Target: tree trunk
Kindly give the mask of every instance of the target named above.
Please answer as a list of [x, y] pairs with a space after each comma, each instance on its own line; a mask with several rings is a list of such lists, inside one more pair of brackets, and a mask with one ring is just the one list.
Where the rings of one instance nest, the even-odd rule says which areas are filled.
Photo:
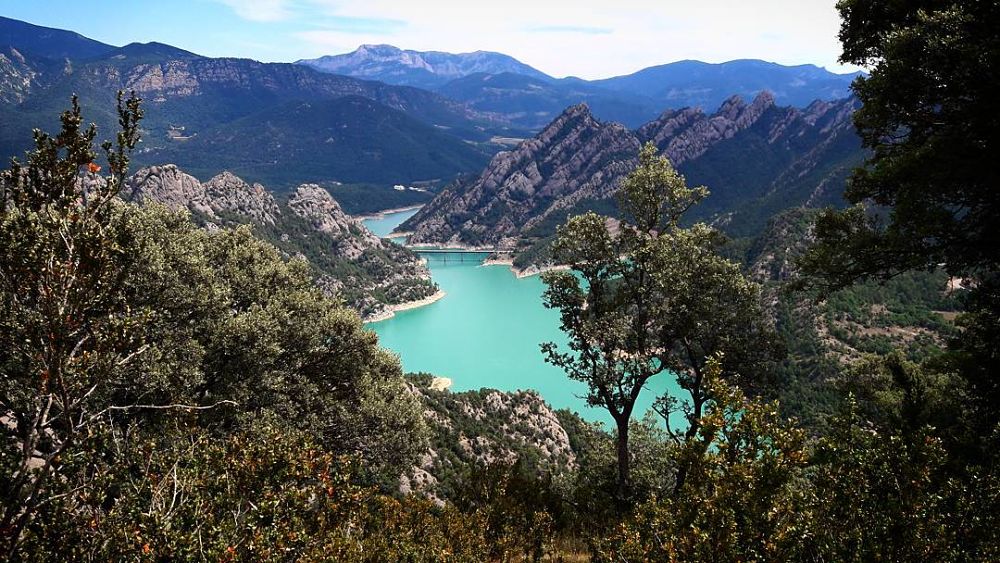
[[617, 492], [618, 500], [624, 505], [629, 495], [630, 467], [630, 458], [628, 444], [629, 417], [625, 416], [620, 419], [616, 420], [617, 428], [617, 465], [618, 473]]

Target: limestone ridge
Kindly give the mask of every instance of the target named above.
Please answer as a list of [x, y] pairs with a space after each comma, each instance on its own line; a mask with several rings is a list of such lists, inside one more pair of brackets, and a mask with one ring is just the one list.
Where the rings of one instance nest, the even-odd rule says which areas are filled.
[[693, 184], [708, 184], [713, 194], [699, 210], [702, 218], [742, 228], [762, 228], [767, 216], [795, 205], [835, 203], [848, 170], [863, 155], [850, 119], [857, 102], [853, 99], [814, 103], [804, 109], [775, 106], [774, 96], [764, 91], [749, 103], [737, 95], [728, 99], [711, 115], [692, 108], [668, 111], [634, 131], [595, 119], [585, 104], [569, 108], [533, 139], [526, 140], [511, 151], [497, 154], [482, 173], [451, 185], [400, 228], [412, 232], [411, 243], [493, 246], [522, 249], [536, 239], [550, 235], [567, 215], [596, 207], [607, 212], [622, 177], [638, 164], [636, 158], [640, 144], [651, 140]]
[[533, 139], [527, 140], [511, 151], [499, 153], [476, 179], [448, 187], [401, 228], [414, 231], [410, 241], [414, 243], [428, 242], [452, 244], [471, 244], [511, 246], [527, 226], [580, 198], [607, 195], [619, 177], [630, 169], [639, 147], [638, 139], [623, 126], [612, 123], [602, 123], [595, 119], [586, 105], [577, 105], [568, 109]]
[[274, 197], [260, 184], [249, 184], [229, 172], [224, 172], [203, 183], [171, 164], [140, 169], [130, 180], [129, 187], [131, 192], [130, 199], [139, 202], [154, 201], [165, 205], [173, 210], [185, 209], [201, 216], [206, 224], [218, 227], [234, 221], [222, 219], [221, 215], [241, 217], [247, 223], [274, 225], [281, 212]]
[[209, 230], [245, 224], [251, 225], [257, 235], [270, 241], [288, 255], [305, 257], [315, 268], [319, 285], [329, 293], [342, 297], [345, 302], [364, 316], [378, 315], [389, 306], [427, 297], [436, 291], [427, 269], [417, 255], [374, 235], [356, 219], [346, 214], [326, 190], [315, 184], [303, 184], [293, 191], [287, 201], [279, 201], [262, 185], [248, 183], [226, 171], [204, 182], [169, 164], [141, 169], [130, 180], [125, 198], [141, 203], [158, 202], [174, 210], [184, 209], [192, 213], [194, 219]]
[[765, 112], [774, 106], [774, 96], [768, 92], [762, 92], [749, 105], [739, 96], [733, 96], [726, 100], [714, 115], [706, 116], [699, 110], [686, 109], [666, 112], [657, 119], [641, 127], [637, 133], [642, 142], [653, 141], [673, 165], [678, 167], [703, 155], [713, 145], [723, 140], [728, 139], [757, 122]]
[[32, 67], [18, 50], [9, 46], [6, 50], [0, 50], [0, 103], [20, 103], [25, 100], [37, 84], [37, 70]]

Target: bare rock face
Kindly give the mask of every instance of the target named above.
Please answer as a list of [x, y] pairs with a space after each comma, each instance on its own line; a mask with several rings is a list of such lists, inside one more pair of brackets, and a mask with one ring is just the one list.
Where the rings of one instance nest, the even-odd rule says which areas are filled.
[[357, 220], [344, 213], [341, 207], [326, 190], [315, 184], [305, 184], [298, 187], [288, 203], [289, 209], [297, 216], [310, 222], [314, 229], [335, 237], [342, 242], [338, 249], [341, 254], [350, 259], [357, 259], [367, 248], [383, 248], [383, 241], [367, 229]]
[[37, 71], [29, 64], [21, 53], [12, 47], [9, 47], [5, 50], [0, 50], [0, 103], [10, 103], [17, 104], [23, 102], [30, 94], [36, 85]]
[[554, 410], [535, 391], [502, 392], [488, 389], [455, 393], [411, 384], [411, 391], [419, 397], [425, 406], [424, 417], [435, 437], [431, 443], [446, 444], [457, 444], [457, 448], [432, 448], [423, 455], [418, 465], [400, 477], [400, 490], [408, 492], [417, 492], [436, 500], [439, 487], [462, 466], [482, 466], [494, 463], [513, 463], [526, 452], [531, 452], [531, 457], [538, 460], [538, 466], [553, 475], [576, 467], [576, 454], [571, 445], [569, 435]]
[[578, 105], [568, 109], [534, 138], [521, 143], [515, 150], [497, 154], [480, 176], [473, 181], [446, 189], [401, 228], [414, 231], [409, 241], [416, 243], [426, 242], [472, 244], [491, 246], [517, 235], [533, 220], [537, 221], [583, 197], [607, 193], [619, 177], [631, 168], [639, 147], [638, 139], [622, 125], [601, 123], [593, 117], [586, 105]]
[[154, 93], [162, 96], [173, 97], [187, 97], [199, 93], [200, 83], [198, 79], [189, 69], [186, 61], [175, 60], [159, 64], [141, 64], [131, 69], [125, 79], [126, 88], [142, 94]]
[[185, 209], [203, 215], [212, 220], [220, 221], [222, 215], [237, 215], [245, 218], [250, 222], [273, 225], [281, 212], [273, 196], [260, 184], [250, 185], [229, 172], [224, 172], [203, 183], [182, 171], [173, 164], [145, 168], [137, 172], [130, 181], [131, 200], [140, 201], [156, 201], [174, 210]]
[[173, 210], [187, 209], [213, 218], [217, 218], [204, 187], [197, 179], [183, 172], [173, 164], [161, 166], [155, 166], [142, 169], [133, 176], [130, 181], [131, 195], [130, 199], [139, 202], [151, 201], [160, 203]]
[[765, 91], [758, 95], [750, 105], [746, 104], [740, 96], [728, 98], [716, 114], [709, 116], [688, 109], [680, 111], [678, 117], [668, 119], [662, 124], [657, 120], [641, 128], [638, 133], [643, 141], [653, 141], [670, 160], [674, 166], [679, 166], [686, 162], [701, 156], [712, 146], [723, 140], [729, 139], [756, 123], [767, 110], [775, 105], [773, 95]]
[[273, 196], [260, 184], [249, 184], [229, 172], [225, 171], [214, 177], [203, 185], [210, 203], [216, 212], [227, 212], [248, 217], [254, 222], [273, 225], [281, 212]]

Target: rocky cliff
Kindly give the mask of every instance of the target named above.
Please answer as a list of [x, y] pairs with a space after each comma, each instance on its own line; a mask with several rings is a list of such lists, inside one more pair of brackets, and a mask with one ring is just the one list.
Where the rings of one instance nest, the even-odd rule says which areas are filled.
[[0, 103], [20, 103], [26, 99], [36, 84], [37, 71], [29, 65], [23, 55], [16, 48], [9, 47], [0, 52]]
[[513, 247], [522, 233], [551, 214], [585, 198], [601, 198], [610, 195], [620, 177], [633, 167], [639, 147], [639, 139], [622, 125], [597, 121], [584, 104], [568, 109], [533, 139], [527, 140], [511, 151], [498, 153], [479, 177], [448, 187], [400, 228], [412, 232], [410, 243], [434, 243]]
[[357, 220], [347, 215], [325, 189], [313, 184], [303, 184], [292, 192], [286, 201], [279, 201], [261, 184], [250, 184], [226, 171], [203, 183], [172, 164], [141, 169], [130, 179], [127, 197], [136, 202], [158, 202], [174, 210], [187, 209], [199, 223], [210, 229], [246, 224], [252, 226], [256, 234], [270, 241], [289, 255], [306, 257], [316, 270], [318, 283], [328, 292], [340, 296], [364, 317], [381, 314], [388, 306], [427, 297], [436, 291], [425, 264], [415, 254], [372, 234]]
[[412, 232], [411, 242], [525, 249], [534, 241], [548, 237], [567, 215], [594, 208], [614, 213], [613, 195], [623, 175], [636, 166], [639, 144], [652, 141], [694, 185], [707, 184], [713, 194], [694, 213], [728, 228], [748, 230], [760, 229], [771, 214], [791, 206], [836, 203], [843, 188], [843, 178], [863, 154], [850, 120], [856, 101], [817, 102], [804, 109], [776, 106], [772, 95], [766, 91], [748, 103], [738, 96], [731, 97], [712, 115], [697, 109], [670, 110], [633, 132], [618, 124], [598, 122], [584, 104], [569, 108], [534, 138], [523, 142], [513, 150], [496, 155], [482, 173], [451, 185], [401, 227]]

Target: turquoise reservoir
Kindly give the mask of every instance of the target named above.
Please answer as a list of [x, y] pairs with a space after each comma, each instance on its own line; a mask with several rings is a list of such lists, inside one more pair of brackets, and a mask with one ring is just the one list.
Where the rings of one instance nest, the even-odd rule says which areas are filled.
[[[506, 391], [534, 389], [555, 408], [568, 408], [578, 412], [586, 419], [611, 424], [611, 418], [603, 409], [588, 407], [585, 398], [587, 385], [569, 379], [561, 369], [545, 363], [539, 345], [544, 342], [557, 342], [564, 350], [566, 340], [559, 328], [559, 312], [544, 308], [542, 300], [544, 286], [539, 275], [518, 279], [506, 265], [484, 266], [480, 262], [487, 255], [463, 256], [464, 262], [454, 255], [426, 255], [434, 280], [446, 294], [444, 298], [430, 305], [397, 313], [393, 318], [367, 325], [379, 335], [381, 345], [399, 354], [406, 372], [427, 372], [452, 379], [454, 391], [490, 388]], [[652, 379], [639, 399], [634, 416], [641, 417], [657, 397], [669, 388], [676, 389], [676, 383], [669, 374], [660, 374]], [[393, 230], [384, 231], [388, 217], [378, 220], [382, 236]]]

